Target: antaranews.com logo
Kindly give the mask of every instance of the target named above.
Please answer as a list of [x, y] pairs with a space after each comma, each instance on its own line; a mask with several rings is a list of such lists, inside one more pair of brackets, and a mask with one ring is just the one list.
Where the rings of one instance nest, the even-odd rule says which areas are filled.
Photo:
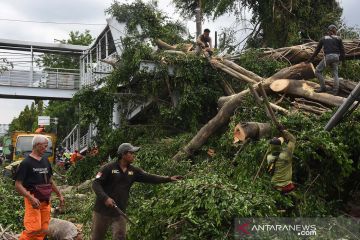
[[235, 239], [283, 239], [303, 239], [307, 237], [312, 237], [312, 239], [320, 238], [325, 239], [341, 238], [348, 237], [345, 239], [359, 239], [360, 235], [358, 227], [359, 219], [338, 217], [339, 218], [239, 218], [235, 219], [234, 232]]
[[258, 232], [283, 232], [287, 231], [287, 232], [291, 231], [296, 233], [297, 235], [306, 236], [312, 236], [316, 235], [316, 225], [292, 225], [284, 224], [286, 225], [280, 224], [256, 224], [244, 223], [238, 225], [236, 230], [241, 236], [241, 234], [250, 235], [255, 235], [260, 233]]

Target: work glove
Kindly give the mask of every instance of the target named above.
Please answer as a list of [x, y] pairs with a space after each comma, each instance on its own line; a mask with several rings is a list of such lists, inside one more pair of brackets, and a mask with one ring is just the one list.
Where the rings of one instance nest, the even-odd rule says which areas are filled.
[[280, 123], [278, 127], [277, 125], [277, 129], [281, 132], [283, 132], [285, 129], [285, 127], [281, 124]]

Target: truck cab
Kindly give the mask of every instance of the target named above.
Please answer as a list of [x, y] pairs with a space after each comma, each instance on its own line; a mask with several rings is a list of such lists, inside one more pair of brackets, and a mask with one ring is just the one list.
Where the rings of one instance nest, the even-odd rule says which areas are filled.
[[[32, 140], [35, 135], [38, 135], [35, 133], [19, 132], [15, 132], [12, 137], [13, 155], [13, 161], [17, 161], [22, 160], [32, 152]], [[42, 133], [49, 141], [48, 147], [46, 153], [45, 151], [44, 157], [48, 158], [49, 162], [53, 162], [55, 158], [55, 151], [54, 147], [56, 142], [56, 138], [55, 134], [49, 133]]]

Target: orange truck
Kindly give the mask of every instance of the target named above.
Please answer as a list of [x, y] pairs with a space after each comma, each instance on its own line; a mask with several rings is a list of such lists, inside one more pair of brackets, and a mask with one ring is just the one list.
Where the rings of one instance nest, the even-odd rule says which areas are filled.
[[[27, 155], [31, 153], [32, 149], [32, 140], [35, 135], [40, 134], [38, 133], [34, 133], [18, 131], [14, 131], [11, 137], [12, 149], [13, 149], [12, 154], [12, 161], [16, 161], [23, 160]], [[56, 135], [52, 133], [40, 133], [45, 136], [49, 139], [49, 142], [47, 150], [43, 156], [48, 157], [49, 162], [54, 162], [55, 158], [55, 153]]]

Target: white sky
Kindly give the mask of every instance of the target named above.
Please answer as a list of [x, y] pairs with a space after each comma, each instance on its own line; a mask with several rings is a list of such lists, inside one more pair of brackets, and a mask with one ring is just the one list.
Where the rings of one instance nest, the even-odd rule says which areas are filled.
[[[106, 23], [106, 17], [104, 12], [111, 4], [114, 0], [30, 0], [0, 0], [0, 39], [7, 39], [22, 40], [53, 43], [55, 39], [68, 39], [69, 32], [78, 30], [82, 33], [85, 29], [89, 29], [94, 38], [102, 31]], [[30, 105], [32, 101], [26, 100], [4, 99], [0, 98], [0, 124], [10, 123], [14, 117], [17, 117], [26, 105]], [[354, 0], [339, 0], [344, 10], [344, 14], [345, 22], [350, 26], [360, 26], [360, 17], [358, 13], [358, 1]], [[213, 30], [212, 33], [216, 30], [220, 31], [224, 27], [230, 26], [233, 22], [229, 16], [218, 19], [215, 23], [204, 22], [203, 28], [208, 27]], [[70, 25], [29, 23], [21, 22], [6, 21], [5, 19], [16, 20], [45, 21], [65, 23], [71, 22], [105, 24], [96, 26], [88, 25]], [[170, 12], [170, 16], [178, 17], [174, 11], [170, 0], [159, 0], [159, 6], [163, 11]], [[188, 26], [192, 35], [195, 33], [195, 23], [188, 22]], [[121, 2], [130, 2], [125, 0]]]

